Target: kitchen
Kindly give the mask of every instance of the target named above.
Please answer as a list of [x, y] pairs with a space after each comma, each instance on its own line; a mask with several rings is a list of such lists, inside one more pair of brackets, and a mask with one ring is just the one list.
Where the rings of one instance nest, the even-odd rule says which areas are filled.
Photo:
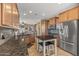
[[78, 25], [79, 19], [78, 21], [79, 17], [79, 4], [77, 3], [64, 3], [60, 4], [56, 3], [35, 3], [37, 4], [33, 3], [0, 3], [0, 56], [78, 56], [79, 54], [78, 45], [79, 39], [78, 41], [79, 37], [78, 39], [79, 32], [78, 34], [78, 29], [79, 23]]

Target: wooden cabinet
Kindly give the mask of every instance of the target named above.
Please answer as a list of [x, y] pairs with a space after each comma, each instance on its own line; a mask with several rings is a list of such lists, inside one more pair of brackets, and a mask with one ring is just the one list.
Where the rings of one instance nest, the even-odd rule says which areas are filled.
[[55, 24], [55, 18], [50, 18], [49, 20], [49, 24], [50, 26]]
[[60, 23], [63, 22], [63, 14], [61, 14], [63, 13], [59, 14], [59, 21]]
[[62, 22], [67, 21], [68, 17], [68, 12], [67, 11], [63, 13], [63, 18]]
[[50, 18], [49, 21], [48, 25], [50, 26], [53, 25], [53, 26], [58, 23], [59, 23], [59, 21], [58, 17], [52, 17], [54, 18]]
[[69, 15], [68, 13], [68, 19], [70, 20], [74, 20], [79, 19], [79, 7], [75, 7], [75, 8], [68, 10]]
[[14, 28], [18, 28], [19, 24], [19, 15], [18, 11], [17, 6], [16, 4], [12, 4], [13, 8], [12, 14], [13, 18], [12, 16], [13, 22], [13, 26]]
[[42, 20], [42, 21], [36, 24], [36, 30], [37, 36], [46, 35], [48, 35], [48, 20]]
[[74, 8], [73, 8], [64, 12], [60, 14], [59, 13], [59, 18], [60, 22], [70, 21], [71, 20], [75, 20], [79, 19], [79, 6]]
[[17, 6], [17, 4], [13, 3], [0, 3], [0, 25], [1, 27], [12, 28], [18, 29], [19, 25], [19, 12]]
[[41, 23], [41, 35], [48, 35], [48, 20], [42, 20]]
[[6, 4], [2, 4], [2, 25], [8, 26], [12, 26], [12, 5], [9, 3], [4, 3]]
[[0, 27], [1, 25], [1, 2], [0, 4]]
[[59, 24], [60, 22], [59, 17], [56, 17], [56, 24]]
[[59, 22], [63, 22], [68, 20], [68, 12], [67, 11], [62, 13], [59, 15]]
[[40, 24], [38, 22], [36, 25], [36, 35], [39, 36], [40, 34], [40, 30], [41, 32], [40, 28]]

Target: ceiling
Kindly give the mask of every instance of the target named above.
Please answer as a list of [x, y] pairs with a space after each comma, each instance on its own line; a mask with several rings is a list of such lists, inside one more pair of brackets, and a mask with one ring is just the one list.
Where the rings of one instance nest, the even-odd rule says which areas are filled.
[[56, 16], [60, 13], [64, 11], [74, 7], [78, 5], [77, 3], [64, 3], [60, 4], [56, 3], [18, 3], [18, 5], [20, 16], [20, 21], [23, 22], [24, 21], [26, 23], [30, 24], [34, 24], [38, 22], [42, 19], [46, 19]]

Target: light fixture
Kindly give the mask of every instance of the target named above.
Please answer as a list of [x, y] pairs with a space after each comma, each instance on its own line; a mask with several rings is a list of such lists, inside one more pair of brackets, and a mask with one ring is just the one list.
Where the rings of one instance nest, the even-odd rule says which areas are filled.
[[59, 4], [63, 4], [61, 3], [56, 3]]
[[32, 12], [30, 9], [29, 13], [31, 14]]
[[23, 14], [26, 15], [26, 13]]
[[42, 16], [45, 16], [45, 13], [43, 13]]

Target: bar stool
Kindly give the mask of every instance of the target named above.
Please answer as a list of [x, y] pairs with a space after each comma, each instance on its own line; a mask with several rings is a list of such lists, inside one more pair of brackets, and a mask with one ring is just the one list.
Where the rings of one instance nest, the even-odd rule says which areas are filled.
[[[49, 56], [51, 51], [54, 50], [54, 42], [46, 42], [45, 46], [46, 50], [46, 55], [48, 55]], [[39, 45], [39, 52], [43, 51], [43, 42], [40, 42]]]
[[51, 55], [52, 52], [55, 53], [55, 48], [54, 43], [52, 43], [49, 45], [48, 46], [47, 50], [48, 56]]

